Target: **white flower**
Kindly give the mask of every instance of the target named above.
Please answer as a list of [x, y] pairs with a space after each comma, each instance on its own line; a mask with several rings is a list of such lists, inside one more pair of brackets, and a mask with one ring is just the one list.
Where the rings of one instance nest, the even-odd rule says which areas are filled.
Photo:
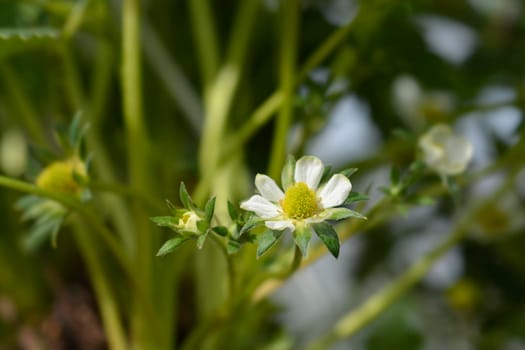
[[349, 179], [342, 174], [335, 174], [323, 185], [319, 187], [324, 168], [323, 164], [319, 158], [312, 156], [304, 156], [298, 160], [295, 166], [293, 180], [289, 187], [285, 189], [285, 193], [270, 177], [260, 174], [256, 175], [255, 186], [260, 194], [254, 195], [246, 201], [241, 203], [241, 209], [254, 212], [257, 216], [265, 220], [265, 225], [270, 229], [279, 231], [288, 229], [293, 233], [298, 225], [302, 226], [320, 222], [331, 219], [337, 219], [350, 216], [342, 211], [352, 212], [344, 208], [334, 208], [342, 205], [350, 193], [352, 185]]
[[425, 163], [442, 175], [456, 175], [464, 171], [472, 157], [473, 151], [472, 145], [465, 137], [454, 134], [450, 127], [444, 124], [437, 124], [421, 137], [419, 141], [419, 147], [422, 149]]

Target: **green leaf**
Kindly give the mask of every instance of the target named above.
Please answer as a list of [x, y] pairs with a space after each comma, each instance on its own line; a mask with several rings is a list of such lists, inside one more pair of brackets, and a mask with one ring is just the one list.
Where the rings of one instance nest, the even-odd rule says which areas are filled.
[[15, 207], [19, 210], [25, 210], [42, 201], [43, 199], [40, 197], [35, 196], [31, 195], [26, 195], [28, 196], [24, 196], [17, 201], [15, 205]]
[[229, 201], [227, 201], [227, 204], [229, 215], [233, 222], [237, 220], [239, 216], [239, 212], [234, 204]]
[[160, 227], [167, 227], [174, 228], [177, 224], [177, 220], [175, 217], [171, 216], [160, 216], [156, 217], [151, 217], [150, 220]]
[[168, 254], [172, 252], [188, 239], [187, 237], [177, 236], [165, 242], [162, 247], [161, 247], [157, 253], [157, 256], [162, 256]]
[[170, 200], [166, 199], [166, 204], [170, 210], [171, 210], [174, 215], [177, 210], [176, 206], [174, 205], [173, 204]]
[[206, 203], [205, 208], [205, 220], [209, 223], [210, 223], [213, 217], [215, 207], [216, 197], [213, 197]]
[[51, 243], [54, 249], [55, 248], [57, 247], [57, 243], [58, 235], [60, 228], [64, 220], [64, 217], [59, 218], [61, 219], [57, 219], [55, 225], [51, 231], [50, 236], [51, 234]]
[[266, 252], [272, 247], [273, 247], [278, 240], [282, 235], [282, 231], [278, 231], [270, 230], [268, 229], [261, 234], [257, 235], [257, 259], [261, 256]]
[[361, 201], [368, 200], [369, 198], [367, 195], [361, 194], [357, 192], [351, 192], [347, 198], [344, 202], [343, 205], [347, 205], [352, 203]]
[[308, 245], [310, 241], [312, 234], [311, 229], [309, 225], [298, 224], [297, 226], [296, 224], [296, 229], [293, 234], [295, 242], [301, 251], [303, 257], [306, 257], [307, 253]]
[[229, 240], [227, 244], [227, 250], [228, 254], [233, 254], [237, 253], [240, 249], [241, 247], [241, 243], [235, 240]]
[[57, 39], [60, 37], [60, 33], [59, 29], [42, 27], [43, 28], [33, 28], [23, 29], [25, 28], [0, 29], [0, 41], [7, 40], [19, 40], [27, 42], [27, 41], [41, 39]]
[[348, 178], [356, 172], [358, 171], [358, 168], [349, 168], [340, 172], [340, 174], [341, 174]]
[[324, 244], [335, 258], [337, 258], [339, 253], [340, 247], [339, 237], [336, 232], [331, 225], [326, 223], [322, 222], [318, 223], [312, 224], [313, 229], [317, 235]]
[[184, 183], [185, 182], [181, 182], [179, 193], [179, 195], [181, 202], [186, 209], [191, 210], [195, 209], [195, 206], [188, 192]]
[[285, 191], [294, 183], [295, 161], [294, 157], [292, 155], [288, 155], [287, 159], [284, 166], [283, 167], [281, 175], [281, 182], [282, 186]]
[[207, 238], [208, 234], [208, 232], [205, 233], [199, 236], [197, 240], [196, 245], [199, 250], [202, 249], [203, 246]]
[[212, 230], [220, 236], [224, 237], [228, 236], [229, 231], [226, 227], [222, 226], [217, 226], [212, 228]]
[[321, 215], [327, 220], [340, 220], [352, 217], [363, 219], [367, 218], [360, 213], [350, 209], [346, 208], [329, 208], [324, 211]]

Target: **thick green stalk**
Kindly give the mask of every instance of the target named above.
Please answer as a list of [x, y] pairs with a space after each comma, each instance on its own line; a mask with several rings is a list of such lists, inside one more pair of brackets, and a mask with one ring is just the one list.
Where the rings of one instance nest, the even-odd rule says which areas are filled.
[[215, 25], [210, 4], [208, 0], [187, 0], [192, 18], [193, 32], [195, 36], [195, 40], [200, 60], [200, 64], [203, 83], [204, 87], [209, 86], [214, 79], [218, 69], [219, 59], [218, 41], [215, 33], [216, 33]]
[[108, 342], [109, 348], [113, 350], [127, 350], [128, 346], [118, 307], [118, 303], [110, 286], [110, 279], [104, 269], [104, 261], [98, 253], [98, 249], [93, 240], [85, 222], [76, 221], [75, 224], [75, 238], [77, 242], [77, 246], [80, 251], [87, 266], [96, 296], [100, 311], [105, 332]]
[[269, 171], [269, 175], [274, 178], [278, 178], [286, 156], [287, 137], [293, 115], [294, 76], [295, 76], [299, 26], [300, 10], [300, 0], [290, 0], [282, 3], [282, 24], [280, 50], [280, 63], [279, 68], [280, 86], [280, 90], [283, 96], [283, 100], [278, 118], [276, 123], [270, 160]]
[[[124, 120], [127, 138], [128, 160], [131, 187], [138, 191], [152, 191], [153, 189], [149, 180], [150, 165], [147, 158], [148, 142], [143, 115], [142, 92], [140, 35], [141, 28], [140, 15], [140, 0], [125, 0], [123, 4], [122, 21], [122, 80]], [[152, 276], [151, 271], [153, 254], [152, 245], [152, 236], [146, 214], [139, 205], [135, 204], [133, 208], [135, 220], [136, 244], [135, 268], [138, 278], [144, 289], [145, 298], [149, 300], [151, 296]], [[131, 315], [132, 321], [133, 348], [146, 350], [159, 348], [157, 342], [161, 341], [148, 318], [148, 310], [140, 296], [135, 292]]]

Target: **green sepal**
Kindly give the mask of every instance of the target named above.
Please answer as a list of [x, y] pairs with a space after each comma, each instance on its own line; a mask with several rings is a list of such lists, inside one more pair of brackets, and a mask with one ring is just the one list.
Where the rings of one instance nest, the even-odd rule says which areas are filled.
[[331, 166], [325, 166], [323, 170], [323, 173], [321, 177], [320, 183], [323, 183], [327, 181], [329, 176], [330, 176], [332, 168]]
[[72, 177], [77, 184], [83, 187], [85, 187], [89, 186], [89, 178], [86, 176], [74, 170], [72, 172]]
[[162, 256], [168, 254], [172, 252], [176, 249], [189, 238], [181, 236], [177, 236], [165, 242], [161, 248], [159, 250], [156, 255], [158, 256]]
[[216, 226], [211, 228], [213, 232], [214, 232], [220, 236], [224, 237], [228, 236], [229, 231], [228, 230], [226, 227], [222, 226]]
[[173, 229], [175, 228], [177, 223], [175, 222], [176, 218], [172, 216], [158, 216], [156, 217], [152, 217], [149, 219], [157, 225], [157, 226], [164, 227], [168, 227]]
[[365, 216], [360, 213], [350, 209], [346, 208], [329, 208], [324, 211], [321, 215], [326, 220], [340, 220], [345, 219], [351, 217], [362, 219], [367, 219]]
[[282, 231], [277, 231], [268, 229], [261, 234], [256, 236], [257, 248], [257, 259], [261, 256], [266, 252], [272, 247], [273, 247], [282, 235]]
[[171, 210], [173, 214], [175, 214], [177, 210], [176, 206], [168, 199], [166, 199], [166, 204], [170, 210]]
[[289, 187], [293, 185], [294, 181], [295, 165], [295, 159], [292, 155], [288, 155], [287, 159], [283, 167], [281, 174], [281, 184], [284, 190], [286, 191]]
[[57, 248], [58, 244], [58, 234], [60, 230], [62, 224], [65, 219], [65, 217], [61, 217], [61, 218], [56, 219], [56, 222], [50, 233], [51, 237], [51, 244], [53, 248]]
[[264, 223], [264, 219], [262, 219], [254, 215], [253, 215], [249, 217], [249, 218], [245, 223], [241, 229], [239, 233], [239, 237], [241, 236], [248, 231], [249, 231], [258, 226], [263, 224]]
[[56, 235], [62, 224], [64, 216], [48, 215], [44, 214], [36, 220], [31, 229], [28, 236], [25, 238], [23, 243], [26, 249], [33, 251], [40, 246], [43, 242], [49, 238], [53, 239], [53, 235]]
[[199, 250], [202, 249], [203, 246], [207, 238], [209, 230], [207, 232], [201, 235], [197, 238], [196, 246]]
[[294, 241], [301, 251], [303, 257], [306, 257], [307, 253], [308, 245], [310, 241], [312, 234], [311, 229], [309, 225], [299, 224], [298, 224], [293, 234]]
[[198, 230], [202, 233], [206, 232], [208, 229], [210, 225], [208, 224], [210, 223], [205, 220], [199, 220], [196, 225]]
[[229, 201], [227, 201], [227, 206], [229, 215], [232, 221], [236, 221], [237, 220], [239, 216], [239, 212], [234, 204]]
[[89, 127], [90, 126], [86, 124], [82, 125], [81, 121], [82, 111], [78, 111], [74, 116], [71, 123], [67, 133], [68, 135], [68, 141], [72, 149], [78, 154], [80, 154], [81, 148], [82, 140]]
[[213, 217], [215, 207], [216, 197], [213, 197], [206, 203], [205, 208], [205, 220], [209, 223], [210, 223]]
[[345, 169], [339, 173], [341, 174], [348, 178], [354, 174], [354, 173], [358, 171], [358, 168], [347, 168], [349, 169]]
[[241, 243], [235, 240], [229, 240], [226, 247], [227, 249], [227, 253], [229, 254], [233, 254], [237, 253], [240, 249], [241, 247]]
[[339, 238], [336, 232], [331, 225], [326, 223], [322, 222], [320, 223], [315, 223], [311, 225], [313, 229], [319, 238], [328, 249], [335, 258], [337, 258], [339, 254], [340, 249], [340, 245]]
[[343, 205], [347, 205], [352, 203], [361, 201], [368, 200], [369, 198], [367, 195], [361, 194], [357, 192], [351, 192], [344, 202]]
[[184, 183], [185, 182], [181, 182], [179, 191], [179, 195], [181, 202], [185, 208], [189, 210], [193, 210], [196, 208], [188, 192]]

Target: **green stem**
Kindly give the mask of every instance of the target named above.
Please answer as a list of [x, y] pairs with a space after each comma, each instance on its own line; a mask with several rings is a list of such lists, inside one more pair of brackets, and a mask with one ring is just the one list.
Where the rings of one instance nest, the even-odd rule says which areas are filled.
[[75, 237], [77, 241], [77, 245], [87, 266], [96, 295], [106, 335], [110, 349], [115, 350], [125, 350], [129, 348], [126, 339], [119, 313], [117, 300], [111, 290], [109, 282], [110, 281], [104, 268], [103, 259], [97, 254], [98, 249], [91, 238], [90, 233], [86, 228], [89, 227], [86, 223], [75, 222]]
[[140, 41], [140, 6], [138, 0], [125, 0], [123, 5], [122, 70], [122, 78], [123, 100], [124, 118], [127, 136], [127, 141], [129, 149], [128, 158], [130, 170], [131, 182], [138, 187], [148, 184], [147, 175], [146, 134], [143, 116], [141, 66]]
[[212, 10], [208, 0], [188, 0], [188, 3], [192, 20], [194, 34], [202, 70], [201, 72], [204, 86], [209, 86], [209, 85], [215, 77], [218, 68], [219, 58], [218, 40], [217, 40], [214, 20], [212, 14]]
[[275, 128], [273, 140], [272, 151], [270, 158], [269, 173], [270, 177], [278, 178], [287, 153], [286, 146], [288, 133], [291, 123], [293, 115], [294, 77], [296, 66], [297, 47], [299, 26], [300, 8], [300, 0], [290, 0], [282, 3], [282, 23], [279, 73], [280, 77], [280, 90], [283, 95], [283, 100]]
[[167, 208], [165, 206], [158, 203], [151, 197], [128, 186], [122, 184], [116, 183], [111, 183], [93, 182], [89, 184], [90, 189], [96, 192], [110, 192], [116, 195], [126, 196], [134, 199], [156, 211], [163, 211]]
[[214, 234], [210, 233], [212, 239], [217, 245], [221, 251], [223, 255], [227, 265], [228, 277], [229, 299], [231, 299], [234, 297], [235, 289], [235, 271], [233, 262], [232, 257], [228, 252], [224, 242]]
[[[124, 0], [122, 12], [122, 55], [121, 60], [124, 121], [126, 132], [128, 152], [128, 162], [131, 187], [138, 191], [154, 191], [153, 184], [150, 180], [149, 175], [150, 165], [148, 161], [148, 148], [149, 144], [143, 115], [140, 36], [141, 28], [140, 0]], [[146, 301], [150, 301], [153, 284], [152, 277], [153, 240], [154, 236], [147, 219], [147, 215], [139, 204], [135, 203], [133, 207], [136, 238], [135, 272], [142, 286]], [[148, 316], [148, 307], [137, 293], [134, 293], [131, 315], [131, 323], [133, 339], [133, 346], [138, 349], [157, 349], [162, 341]]]

